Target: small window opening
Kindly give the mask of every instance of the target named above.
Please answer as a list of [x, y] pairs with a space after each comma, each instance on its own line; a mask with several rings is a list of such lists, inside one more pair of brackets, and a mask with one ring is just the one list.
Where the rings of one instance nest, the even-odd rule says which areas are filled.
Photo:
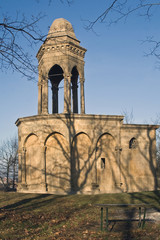
[[136, 149], [137, 147], [137, 142], [136, 138], [132, 138], [129, 143], [129, 149]]
[[105, 169], [105, 158], [101, 158], [101, 169]]

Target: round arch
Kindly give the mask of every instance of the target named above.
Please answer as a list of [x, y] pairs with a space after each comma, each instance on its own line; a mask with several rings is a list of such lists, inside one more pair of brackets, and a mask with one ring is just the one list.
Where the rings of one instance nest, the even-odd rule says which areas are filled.
[[72, 144], [71, 170], [71, 176], [72, 190], [75, 192], [79, 191], [83, 191], [89, 184], [91, 178], [90, 177], [92, 167], [91, 160], [91, 141], [89, 136], [84, 132], [79, 132], [79, 133], [75, 135], [73, 139]]
[[90, 140], [91, 142], [91, 140], [90, 136], [86, 133], [82, 131], [80, 132], [79, 132], [73, 137], [72, 142], [72, 146], [74, 141], [74, 140], [78, 135], [83, 134], [87, 136]]
[[59, 86], [61, 82], [64, 78], [64, 72], [61, 66], [57, 64], [53, 65], [55, 66], [52, 66], [50, 70], [49, 69], [48, 77], [50, 81], [51, 85], [52, 101], [52, 113], [58, 113], [59, 111]]
[[107, 135], [113, 138], [114, 142], [115, 141], [115, 137], [110, 133], [108, 132], [106, 132], [102, 134], [98, 137], [96, 144], [96, 147], [98, 142], [101, 138], [102, 137], [104, 137], [102, 136]]
[[27, 136], [24, 141], [23, 146], [24, 147], [26, 147], [26, 144], [28, 140], [32, 135], [34, 137], [38, 140], [39, 139], [37, 135], [35, 133], [31, 133], [28, 135]]
[[99, 186], [101, 191], [110, 191], [110, 189], [112, 189], [115, 183], [116, 179], [115, 175], [117, 174], [118, 170], [117, 171], [116, 155], [115, 148], [116, 144], [115, 139], [110, 133], [106, 132], [99, 136], [99, 137], [97, 141], [95, 154], [96, 156], [96, 182], [97, 182]]
[[137, 149], [138, 143], [137, 139], [134, 137], [130, 139], [129, 144], [129, 149]]
[[44, 146], [46, 146], [47, 141], [52, 135], [57, 134], [58, 134], [64, 137], [65, 139], [65, 136], [61, 133], [56, 131], [51, 133], [46, 137], [46, 138], [44, 142]]
[[24, 164], [23, 168], [25, 169], [25, 180], [28, 185], [32, 188], [34, 185], [39, 183], [41, 178], [42, 173], [40, 165], [41, 165], [41, 155], [40, 157], [41, 152], [40, 148], [41, 148], [39, 141], [39, 139], [37, 135], [33, 133], [30, 133], [26, 138], [24, 144], [24, 160], [23, 164]]
[[54, 190], [62, 191], [66, 188], [69, 187], [70, 181], [70, 160], [69, 149], [69, 145], [64, 135], [58, 132], [54, 132], [48, 135], [45, 141], [45, 157], [46, 175], [46, 179], [47, 187], [48, 191], [56, 191]]

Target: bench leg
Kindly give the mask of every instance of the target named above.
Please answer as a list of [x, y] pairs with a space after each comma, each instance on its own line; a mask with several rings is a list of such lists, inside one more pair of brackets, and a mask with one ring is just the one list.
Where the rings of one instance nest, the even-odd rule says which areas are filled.
[[101, 231], [103, 231], [103, 207], [101, 207]]
[[141, 225], [141, 207], [139, 207], [139, 221], [138, 226], [140, 229]]
[[145, 220], [146, 212], [146, 208], [144, 208], [144, 212], [142, 225], [142, 230], [144, 228], [145, 224]]
[[108, 208], [106, 208], [106, 230], [108, 233]]

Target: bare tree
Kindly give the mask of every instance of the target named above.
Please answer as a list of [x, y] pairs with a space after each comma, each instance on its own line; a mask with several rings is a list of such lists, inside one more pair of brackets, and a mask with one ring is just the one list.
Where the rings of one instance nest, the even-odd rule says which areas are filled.
[[18, 179], [18, 141], [16, 137], [11, 138], [11, 139], [4, 141], [0, 147], [0, 179], [2, 183], [4, 188], [7, 190], [10, 188], [15, 189], [15, 183]]
[[129, 124], [133, 124], [134, 120], [133, 109], [129, 112], [125, 109], [123, 109], [121, 113], [124, 117], [124, 123]]
[[[135, 14], [136, 16], [145, 17], [146, 20], [150, 20], [155, 14], [157, 12], [155, 11], [160, 12], [160, 1], [158, 0], [138, 0], [134, 1], [126, 0], [106, 0], [104, 4], [104, 10], [96, 17], [92, 19], [94, 20], [87, 20], [86, 29], [89, 30], [94, 30], [95, 25], [98, 23], [103, 23], [108, 26], [110, 26], [121, 21], [126, 21], [129, 16]], [[142, 42], [148, 43], [150, 48], [146, 54], [146, 56], [151, 55], [155, 56], [159, 61], [160, 59], [160, 41], [155, 39], [153, 36], [149, 36], [151, 37], [147, 37], [145, 41]]]
[[11, 68], [12, 70], [20, 72], [24, 76], [28, 78], [29, 80], [33, 80], [37, 71], [37, 66], [34, 62], [34, 59], [30, 53], [29, 55], [26, 45], [28, 45], [33, 48], [36, 43], [43, 42], [44, 37], [41, 33], [37, 25], [43, 16], [41, 15], [35, 16], [37, 17], [32, 16], [32, 18], [28, 20], [25, 16], [21, 16], [17, 14], [17, 15], [14, 19], [10, 17], [5, 14], [3, 15], [1, 8], [0, 27], [0, 68], [2, 71]]
[[[3, 14], [3, 10], [4, 9], [0, 8], [0, 65], [0, 69], [2, 70], [10, 68], [21, 73], [24, 76], [31, 80], [35, 79], [35, 74], [37, 74], [37, 66], [34, 62], [34, 58], [28, 52], [26, 49], [26, 43], [29, 43], [30, 47], [33, 47], [36, 43], [44, 41], [45, 37], [40, 31], [38, 27], [38, 23], [43, 16], [42, 15], [34, 16], [28, 20], [26, 17], [17, 15], [14, 19], [6, 14]], [[111, 25], [118, 22], [122, 20], [126, 20], [130, 15], [136, 13], [149, 19], [151, 18], [155, 10], [159, 10], [160, 5], [160, 1], [154, 0], [139, 0], [135, 1], [123, 0], [105, 0], [104, 10], [101, 14], [91, 21], [89, 21], [86, 27], [88, 30], [93, 29], [95, 25], [99, 22]], [[160, 59], [160, 54], [159, 50], [160, 42], [155, 40], [152, 36], [145, 41], [151, 43], [151, 48], [148, 54], [153, 55]], [[60, 2], [70, 4], [75, 2], [72, 0], [59, 0]], [[54, 2], [52, 0], [48, 0], [49, 5]]]
[[[62, 4], [66, 3], [70, 6], [74, 1], [75, 0], [59, 0]], [[49, 5], [53, 2], [55, 1], [53, 0], [49, 0]]]
[[[160, 128], [158, 128], [156, 132], [156, 150], [157, 164], [157, 171], [159, 179], [160, 179]], [[157, 119], [156, 120], [152, 120], [153, 123], [157, 125], [160, 125], [160, 116], [158, 115], [157, 114]]]
[[126, 20], [129, 16], [130, 15], [136, 13], [140, 16], [147, 17], [148, 19], [152, 17], [155, 11], [156, 10], [160, 10], [160, 1], [156, 0], [139, 0], [135, 1], [123, 0], [108, 0], [110, 1], [106, 1], [106, 4], [104, 8], [104, 11], [92, 21], [89, 22], [88, 29], [92, 29], [97, 22], [106, 23], [107, 25], [111, 25], [118, 22], [122, 20]]

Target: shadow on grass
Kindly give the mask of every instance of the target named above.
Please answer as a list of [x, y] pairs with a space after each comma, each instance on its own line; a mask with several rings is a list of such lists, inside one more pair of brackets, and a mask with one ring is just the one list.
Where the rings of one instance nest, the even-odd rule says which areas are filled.
[[[109, 221], [109, 223], [108, 227], [110, 228], [109, 231], [110, 232], [115, 231], [113, 232], [126, 231], [124, 230], [129, 229], [134, 227], [138, 229], [138, 225], [139, 221], [138, 219], [128, 219], [122, 220], [124, 219], [113, 219]], [[145, 221], [146, 223], [149, 222], [154, 222], [154, 221], [150, 219], [146, 219]]]
[[[13, 198], [14, 203], [4, 206], [1, 210], [2, 215], [0, 220], [7, 220], [5, 221], [0, 221], [3, 227], [10, 229], [10, 226], [14, 225], [13, 222], [17, 219], [18, 230], [23, 236], [24, 230], [21, 223], [22, 222], [26, 223], [27, 229], [30, 229], [29, 236], [31, 240], [33, 238], [33, 231], [36, 237], [38, 232], [43, 235], [40, 229], [42, 229], [45, 223], [52, 231], [52, 236], [55, 232], [60, 231], [65, 240], [66, 238], [65, 234], [73, 235], [71, 239], [81, 239], [76, 236], [76, 230], [80, 236], [88, 229], [88, 234], [91, 234], [92, 230], [99, 238], [100, 222], [100, 211], [95, 209], [95, 203], [133, 203], [137, 204], [140, 203], [153, 204], [156, 210], [160, 212], [159, 200], [160, 192], [143, 192], [141, 193], [133, 193], [94, 195], [59, 195], [41, 194], [33, 195], [31, 194], [13, 195]], [[135, 232], [145, 234], [145, 231], [139, 231], [137, 217], [135, 221], [135, 210], [131, 211], [124, 211], [123, 216], [114, 210], [109, 212], [109, 232], [107, 236], [110, 234], [121, 234], [122, 238], [117, 238], [122, 240], [135, 239]], [[149, 223], [147, 227], [151, 228], [153, 225]], [[17, 233], [13, 229], [14, 237]], [[64, 229], [61, 226], [66, 225]], [[35, 230], [32, 229], [34, 225]], [[10, 194], [6, 196], [12, 196]], [[8, 237], [3, 239], [9, 239]], [[149, 222], [146, 218], [147, 223]]]
[[61, 209], [64, 208], [65, 204], [66, 203], [71, 201], [72, 197], [73, 196], [75, 204], [73, 202], [74, 210], [74, 211], [78, 211], [76, 210], [87, 208], [88, 204], [91, 201], [87, 201], [88, 197], [88, 195], [86, 199], [86, 196], [70, 195], [60, 195], [44, 194], [40, 194], [37, 196], [23, 199], [12, 204], [9, 204], [5, 206], [0, 208], [0, 210], [6, 210], [11, 211], [15, 210], [24, 211], [30, 211], [43, 208], [43, 207], [47, 208], [48, 205], [49, 209], [52, 205], [53, 206], [58, 203], [58, 200], [63, 199], [65, 199], [61, 202], [59, 202], [59, 206]]
[[155, 210], [159, 212], [160, 212], [160, 191], [156, 191], [152, 192], [148, 192], [134, 193], [127, 193], [130, 195], [132, 203], [133, 201], [133, 204], [135, 200], [145, 204], [150, 204], [154, 209]]
[[[129, 203], [133, 204], [136, 203], [140, 203], [151, 204], [155, 210], [160, 211], [160, 191], [156, 191], [152, 192], [132, 193], [125, 194], [127, 193], [117, 194], [112, 194], [92, 195], [62, 195], [42, 194], [37, 194], [39, 195], [33, 197], [27, 198], [23, 194], [23, 199], [14, 203], [6, 205], [6, 206], [0, 208], [1, 211], [1, 209], [8, 210], [13, 210], [16, 208], [21, 209], [26, 208], [29, 210], [30, 208], [33, 209], [39, 208], [45, 206], [46, 206], [51, 203], [53, 203], [59, 199], [63, 199], [63, 197], [65, 201], [70, 201], [71, 199], [73, 200], [75, 204], [83, 204], [81, 205], [100, 203], [111, 203], [111, 201], [114, 203], [121, 203], [125, 204]], [[28, 196], [28, 194], [25, 195]]]
[[[34, 209], [35, 207], [37, 208], [40, 206], [38, 205], [43, 205], [46, 201], [39, 202], [38, 200], [42, 199], [42, 200], [52, 195], [48, 194], [42, 194], [35, 197], [27, 198], [24, 199], [19, 201], [12, 204], [7, 205], [1, 208], [0, 209], [0, 210], [4, 209], [5, 210], [14, 210], [15, 208], [22, 209], [26, 206], [25, 205], [30, 203], [30, 205], [26, 207], [28, 208], [30, 207]], [[51, 199], [46, 202], [49, 202], [55, 200], [60, 197], [64, 197], [62, 196], [54, 196], [54, 199]], [[33, 201], [34, 201], [36, 200], [38, 201], [34, 203]]]

